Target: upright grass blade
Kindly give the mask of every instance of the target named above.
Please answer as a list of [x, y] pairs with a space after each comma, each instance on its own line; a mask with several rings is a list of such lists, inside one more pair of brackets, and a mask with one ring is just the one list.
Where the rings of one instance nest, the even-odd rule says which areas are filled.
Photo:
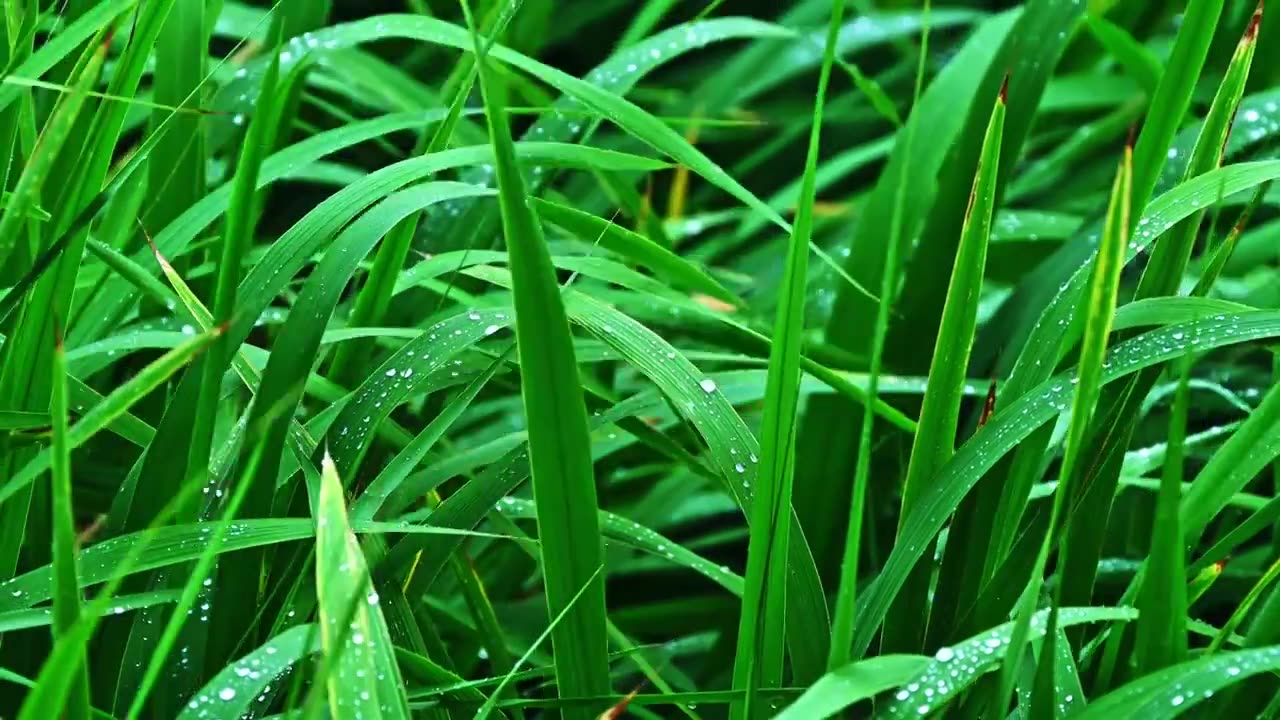
[[745, 720], [767, 715], [757, 694], [761, 688], [781, 688], [786, 649], [785, 620], [792, 487], [795, 469], [795, 437], [801, 374], [800, 362], [809, 253], [823, 112], [844, 6], [839, 0], [832, 4], [825, 49], [816, 92], [801, 193], [791, 237], [771, 345], [761, 437], [761, 460], [748, 549], [747, 573], [733, 677], [734, 688], [745, 690], [745, 700], [731, 708], [731, 718]]
[[[969, 208], [965, 216], [929, 374], [928, 390], [925, 395], [903, 489], [901, 518], [905, 519], [914, 508], [926, 483], [932, 482], [937, 470], [953, 456], [960, 404], [964, 394], [969, 357], [975, 333], [979, 296], [986, 265], [987, 250], [995, 200], [1009, 84], [1005, 81], [994, 104], [969, 198]], [[920, 623], [904, 623], [886, 627], [884, 643], [889, 650], [919, 650], [923, 642], [924, 625]], [[927, 617], [927, 567], [920, 566], [915, 584], [903, 595], [899, 610], [909, 617]]]
[[[165, 133], [152, 153], [148, 176], [152, 200], [145, 218], [148, 228], [160, 229], [166, 226], [205, 194], [208, 150], [204, 117], [196, 113], [172, 113], [166, 109], [157, 109], [153, 115], [151, 131]], [[206, 2], [175, 2], [167, 15], [155, 45], [156, 66], [153, 76], [153, 95], [156, 103], [171, 107], [204, 108], [201, 88], [205, 80], [208, 24], [205, 15]]]
[[[902, 174], [896, 185], [896, 199], [889, 227], [889, 234], [880, 286], [881, 303], [878, 309], [871, 351], [867, 394], [870, 399], [864, 406], [851, 493], [850, 509], [846, 529], [846, 539], [842, 561], [827, 669], [830, 673], [847, 665], [850, 660], [858, 585], [858, 572], [862, 550], [862, 538], [872, 451], [871, 444], [874, 416], [871, 410], [878, 400], [885, 343], [894, 297], [893, 289], [897, 282], [899, 241], [905, 220], [903, 216], [908, 190], [906, 173], [911, 169], [904, 165], [900, 170]], [[924, 82], [925, 59], [928, 55], [930, 1], [925, 0], [921, 39], [921, 53], [916, 72], [913, 106], [918, 105]], [[905, 131], [904, 154], [910, 157], [912, 144], [916, 141], [917, 123], [910, 123]]]
[[[1079, 486], [1078, 466], [1082, 461], [1082, 452], [1102, 384], [1104, 359], [1116, 305], [1121, 270], [1129, 233], [1132, 190], [1132, 148], [1127, 146], [1112, 189], [1106, 226], [1092, 270], [1085, 312], [1085, 327], [1080, 357], [1075, 376], [1075, 389], [1058, 490], [1055, 494], [1047, 532], [1042, 542], [1029, 582], [1018, 603], [1011, 643], [1014, 652], [1002, 667], [999, 691], [989, 711], [1003, 715], [1012, 695], [1023, 653], [1022, 649], [1040, 594], [1045, 567], [1065, 513], [1071, 513], [1082, 490]], [[1049, 621], [1050, 627], [1056, 627], [1062, 589], [1071, 580], [1061, 574], [1055, 592]], [[1053, 635], [1047, 635], [1041, 662], [1052, 667], [1055, 657], [1052, 653]], [[1070, 548], [1064, 543], [1059, 549], [1059, 569], [1066, 566], [1065, 557]]]
[[[221, 244], [213, 293], [212, 316], [216, 322], [230, 323], [236, 303], [237, 287], [241, 279], [241, 264], [250, 247], [256, 216], [255, 207], [259, 174], [271, 126], [274, 94], [279, 73], [278, 61], [274, 56], [263, 79], [263, 91], [258, 108], [252, 118], [238, 158]], [[235, 351], [224, 336], [216, 342], [208, 354], [195, 365], [202, 375], [202, 382], [191, 435], [192, 439], [185, 478], [203, 484], [208, 473], [209, 457], [223, 377]]]
[[[51, 498], [53, 537], [53, 628], [55, 641], [72, 632], [81, 615], [81, 594], [77, 577], [77, 546], [72, 489], [70, 446], [68, 440], [68, 411], [66, 354], [59, 334], [54, 354], [53, 383], [50, 411], [52, 421]], [[86, 720], [90, 714], [88, 667], [82, 660], [73, 680], [67, 704], [66, 715], [67, 720]]]
[[406, 696], [377, 594], [373, 590], [365, 561], [346, 514], [343, 488], [332, 460], [326, 455], [323, 463], [319, 506], [316, 513], [316, 585], [320, 611], [319, 624], [322, 651], [325, 662], [324, 694], [332, 717], [360, 717], [393, 720], [410, 718]]
[[1173, 48], [1164, 64], [1164, 73], [1153, 97], [1134, 149], [1133, 170], [1133, 207], [1141, 213], [1150, 199], [1168, 155], [1168, 149], [1187, 112], [1195, 86], [1222, 13], [1223, 0], [1189, 0]]
[[[0, 284], [24, 272], [43, 251], [47, 234], [45, 224], [27, 216], [43, 195], [60, 156], [78, 151], [74, 132], [91, 90], [95, 87], [106, 61], [109, 41], [98, 37], [77, 63], [72, 91], [60, 97], [37, 139], [33, 138], [26, 162], [0, 215]], [[69, 317], [69, 288], [60, 284], [57, 278], [46, 274], [36, 285], [32, 298], [4, 330], [8, 336], [0, 351], [0, 407], [21, 411], [47, 412], [51, 392], [52, 344], [49, 339], [60, 331], [54, 322]], [[39, 562], [47, 558], [51, 529], [43, 512], [28, 513], [33, 489], [24, 487], [16, 500], [0, 511], [0, 565], [0, 577], [12, 577], [17, 564], [19, 552], [24, 550]], [[0, 477], [12, 478], [32, 455], [26, 448], [5, 449], [0, 455]]]
[[[568, 322], [541, 227], [528, 204], [507, 121], [502, 85], [482, 58], [478, 66], [494, 157], [502, 219], [512, 276], [522, 393], [529, 435], [529, 449], [549, 618], [567, 615], [552, 631], [558, 691], [562, 697], [603, 695], [609, 691], [604, 581], [595, 577], [603, 561], [596, 494], [586, 416]], [[579, 706], [565, 711], [565, 718], [589, 719], [591, 711]], [[481, 57], [480, 37], [473, 36], [477, 58]]]
[[[1021, 13], [1014, 11], [993, 16], [978, 25], [954, 57], [931, 82], [911, 112], [890, 157], [862, 206], [851, 236], [845, 268], [858, 281], [866, 285], [881, 281], [888, 255], [885, 238], [897, 239], [896, 260], [905, 256], [932, 201], [932, 191], [910, 186], [899, 204], [900, 183], [909, 183], [912, 177], [935, 177], [964, 119], [954, 108], [970, 106], [979, 88], [983, 68], [989, 65]], [[855, 463], [847, 448], [857, 429], [851, 407], [838, 398], [819, 398], [807, 405], [800, 432], [797, 456], [805, 460], [798, 470], [795, 505], [821, 564], [825, 567], [839, 547], [836, 533], [847, 506], [841, 501], [831, 502], [832, 488], [809, 486], [823, 477], [852, 477]], [[835, 299], [825, 333], [827, 343], [844, 349], [870, 347], [875, 320], [866, 299], [854, 293], [842, 292]], [[905, 139], [914, 133], [930, 141], [908, 144]], [[893, 233], [894, 214], [900, 213], [901, 232]], [[815, 468], [806, 466], [809, 458], [822, 460]], [[930, 26], [937, 26], [932, 13], [928, 19]]]
[[[1075, 549], [1063, 571], [1075, 579], [1064, 599], [1069, 604], [1080, 602], [1090, 594], [1110, 513], [1110, 494], [1114, 492], [1119, 473], [1119, 463], [1102, 461], [1090, 470], [1083, 480], [1088, 489], [1068, 529], [1068, 544]], [[1207, 173], [1221, 165], [1231, 122], [1239, 105], [1252, 60], [1257, 30], [1261, 17], [1259, 7], [1242, 36], [1227, 72], [1217, 92], [1188, 161], [1185, 177], [1189, 179]], [[1183, 220], [1155, 246], [1135, 292], [1136, 299], [1177, 294], [1204, 215], [1202, 210]], [[1159, 377], [1160, 368], [1150, 368], [1113, 391], [1099, 404], [1111, 408], [1093, 435], [1089, 452], [1098, 458], [1114, 459], [1134, 431], [1142, 400]], [[1143, 198], [1143, 189], [1136, 184], [1138, 168], [1135, 164], [1135, 199]], [[1145, 129], [1135, 149], [1135, 163], [1146, 133]]]
[[1187, 577], [1182, 529], [1179, 516], [1184, 462], [1191, 362], [1188, 358], [1174, 365], [1179, 380], [1171, 414], [1168, 448], [1153, 521], [1153, 537], [1137, 603], [1140, 614], [1136, 627], [1135, 658], [1138, 675], [1144, 675], [1185, 660], [1188, 652], [1186, 630], [1188, 598]]

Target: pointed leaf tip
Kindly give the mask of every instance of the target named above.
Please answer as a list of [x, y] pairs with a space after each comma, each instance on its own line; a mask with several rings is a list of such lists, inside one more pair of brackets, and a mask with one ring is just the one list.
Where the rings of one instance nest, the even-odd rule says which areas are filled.
[[1005, 73], [999, 93], [999, 102], [1003, 104], [1007, 104], [1007, 100], [1009, 77], [1010, 77], [1008, 72]]
[[1265, 0], [1259, 0], [1258, 4], [1243, 35], [1242, 42], [1252, 42], [1256, 41], [1260, 26], [1263, 14]]

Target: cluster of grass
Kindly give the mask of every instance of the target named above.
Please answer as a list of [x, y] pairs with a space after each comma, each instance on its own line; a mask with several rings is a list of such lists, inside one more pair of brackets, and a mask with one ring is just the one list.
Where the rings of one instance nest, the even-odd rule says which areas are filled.
[[391, 0], [5, 0], [0, 26], [0, 718], [545, 718], [1061, 718], [1280, 717], [1280, 193], [1280, 17], [1247, 0], [1038, 0], [934, 6], [909, 1]]

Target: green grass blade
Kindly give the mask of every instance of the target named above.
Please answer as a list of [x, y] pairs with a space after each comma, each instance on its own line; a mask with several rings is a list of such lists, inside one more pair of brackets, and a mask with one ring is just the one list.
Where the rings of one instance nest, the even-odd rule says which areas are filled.
[[[969, 198], [969, 208], [963, 223], [940, 328], [929, 372], [929, 388], [925, 395], [903, 489], [901, 518], [905, 518], [913, 511], [926, 484], [932, 481], [938, 470], [952, 456], [977, 318], [979, 293], [986, 266], [986, 257], [995, 200], [1007, 103], [1007, 84], [1002, 87], [993, 107]], [[887, 648], [918, 650], [922, 646], [924, 626], [898, 625], [886, 629], [884, 643]], [[900, 610], [910, 616], [927, 616], [924, 585], [918, 584], [910, 592], [920, 592], [916, 597], [903, 597]], [[920, 574], [920, 581], [927, 584], [927, 575]]]
[[1178, 387], [1170, 419], [1168, 449], [1155, 511], [1152, 543], [1137, 604], [1141, 614], [1136, 627], [1135, 658], [1139, 674], [1146, 674], [1187, 659], [1186, 623], [1188, 600], [1187, 575], [1179, 510], [1183, 474], [1191, 365], [1190, 359], [1174, 365], [1179, 376]]
[[[50, 409], [52, 421], [51, 498], [53, 537], [53, 618], [54, 641], [72, 632], [81, 614], [81, 597], [76, 568], [77, 545], [72, 493], [72, 480], [70, 450], [68, 439], [68, 405], [66, 375], [66, 355], [59, 335], [54, 355], [53, 385]], [[81, 665], [75, 674], [66, 712], [67, 720], [83, 720], [90, 715], [87, 666]]]
[[[1006, 623], [957, 644], [940, 648], [922, 671], [895, 694], [877, 716], [898, 720], [932, 714], [958, 696], [998, 665], [1003, 671], [1011, 665], [1010, 656], [1016, 657], [1020, 648], [1019, 635], [1028, 640], [1040, 638], [1050, 631], [1050, 611], [1045, 610], [1031, 616], [1025, 628], [1019, 628], [1020, 621]], [[1128, 608], [1062, 608], [1057, 614], [1059, 627], [1088, 623], [1129, 621], [1135, 617], [1135, 611]]]
[[1252, 676], [1280, 668], [1280, 654], [1275, 646], [1204, 656], [1145, 676], [1093, 701], [1081, 712], [1073, 716], [1082, 720], [1102, 720], [1106, 718], [1127, 717], [1173, 718], [1181, 715], [1220, 691]]
[[232, 720], [250, 713], [256, 698], [263, 694], [271, 683], [311, 655], [319, 651], [319, 633], [316, 626], [308, 624], [296, 626], [276, 636], [220, 671], [191, 699], [178, 716], [178, 720]]
[[844, 5], [835, 1], [832, 9], [814, 103], [801, 194], [789, 246], [771, 346], [761, 437], [761, 459], [748, 548], [747, 573], [733, 677], [733, 688], [745, 690], [745, 702], [731, 708], [731, 717], [742, 719], [766, 716], [757, 694], [761, 688], [776, 688], [782, 685], [785, 654], [785, 616], [792, 493], [796, 460], [795, 433], [799, 401], [800, 361], [815, 189], [824, 108]]
[[387, 499], [422, 461], [425, 456], [468, 407], [501, 367], [513, 348], [508, 348], [502, 355], [491, 363], [488, 369], [473, 380], [399, 453], [383, 467], [352, 506], [351, 515], [355, 520], [372, 520], [379, 512]]
[[1190, 0], [1172, 50], [1164, 65], [1164, 72], [1151, 103], [1134, 149], [1133, 190], [1133, 207], [1140, 212], [1145, 208], [1155, 188], [1161, 170], [1167, 159], [1169, 147], [1189, 107], [1196, 80], [1199, 76], [1224, 6], [1223, 0]]
[[[148, 169], [149, 189], [152, 199], [144, 220], [149, 228], [163, 228], [206, 194], [206, 165], [208, 161], [208, 148], [204, 118], [196, 113], [173, 113], [166, 109], [157, 109], [152, 118], [151, 133], [164, 132], [152, 154]], [[175, 2], [166, 17], [155, 44], [155, 68], [153, 72], [153, 95], [156, 102], [166, 106], [190, 109], [204, 107], [201, 89], [204, 82], [208, 40], [205, 2]]]
[[[589, 435], [569, 326], [541, 228], [528, 203], [510, 135], [501, 85], [481, 60], [480, 76], [496, 168], [502, 218], [512, 274], [522, 393], [529, 434], [530, 457], [535, 501], [539, 510], [538, 522], [548, 615], [553, 618], [567, 614], [552, 630], [558, 692], [563, 696], [603, 694], [609, 690], [604, 585], [595, 579], [603, 560]], [[565, 717], [587, 719], [588, 712], [576, 709]]]
[[[1013, 692], [1022, 655], [1021, 650], [1039, 597], [1045, 568], [1061, 522], [1074, 508], [1081, 490], [1077, 466], [1082, 460], [1083, 445], [1093, 419], [1101, 388], [1108, 340], [1115, 311], [1125, 248], [1128, 244], [1132, 193], [1132, 148], [1126, 147], [1112, 190], [1107, 216], [1106, 226], [1092, 270], [1085, 312], [1085, 328], [1080, 356], [1073, 380], [1075, 388], [1058, 489], [1055, 494], [1050, 516], [1048, 532], [1040, 544], [1040, 550], [1028, 584], [1017, 606], [1013, 646], [1019, 650], [1002, 668], [1000, 689], [993, 712], [1002, 712]], [[1055, 589], [1050, 625], [1056, 625], [1064, 585], [1071, 581], [1064, 574]], [[1064, 543], [1059, 549], [1059, 567], [1065, 567], [1069, 547]], [[1055, 662], [1054, 654], [1046, 652], [1040, 664]], [[1052, 635], [1046, 646], [1052, 647]], [[1052, 677], [1051, 670], [1044, 675]]]
[[[864, 405], [851, 490], [850, 506], [838, 589], [828, 670], [833, 671], [848, 664], [853, 640], [859, 569], [863, 547], [863, 535], [872, 453], [871, 441], [876, 419], [871, 411], [879, 397], [881, 387], [885, 345], [895, 294], [892, 290], [898, 281], [898, 254], [904, 219], [902, 214], [907, 201], [908, 189], [906, 174], [910, 169], [904, 165], [899, 171], [904, 174], [898, 181], [880, 285], [882, 301], [877, 312], [868, 371], [868, 395], [871, 401]], [[918, 105], [924, 84], [925, 60], [928, 54], [931, 3], [925, 2], [921, 38], [921, 52], [916, 71], [913, 106]], [[907, 128], [902, 153], [910, 157], [912, 144], [916, 141], [917, 124], [913, 123]]]
[[853, 704], [873, 697], [892, 688], [905, 685], [929, 663], [928, 657], [912, 655], [884, 655], [843, 666], [826, 674], [776, 716], [774, 720], [817, 720], [834, 716]]
[[[905, 258], [932, 201], [932, 192], [920, 192], [910, 178], [936, 176], [965, 118], [954, 108], [971, 106], [983, 73], [975, 69], [989, 66], [1019, 16], [1019, 12], [1005, 12], [980, 22], [952, 59], [931, 82], [910, 113], [892, 153], [861, 208], [849, 242], [846, 269], [858, 282], [868, 285], [881, 282], [889, 252], [884, 239], [893, 237], [900, 243], [893, 258]], [[830, 488], [809, 486], [823, 476], [852, 477], [856, 468], [849, 446], [857, 427], [850, 407], [837, 399], [826, 399], [809, 404], [801, 429], [797, 457], [822, 460], [818, 465], [798, 467], [795, 503], [819, 558], [829, 558], [839, 551], [838, 530], [847, 517], [845, 504], [830, 501]], [[825, 332], [825, 340], [836, 347], [869, 354], [877, 315], [866, 299], [851, 292], [837, 294]], [[933, 12], [927, 20], [932, 28], [940, 25]], [[895, 214], [901, 218], [899, 232], [894, 233]], [[899, 204], [901, 183], [912, 184], [903, 193]], [[907, 142], [913, 135], [929, 142]]]
[[479, 720], [485, 720], [494, 710], [504, 688], [525, 663], [536, 648], [542, 644], [554, 631], [565, 618], [577, 601], [585, 595], [591, 584], [595, 582], [604, 567], [600, 567], [588, 580], [588, 584], [583, 586], [571, 599], [568, 605], [552, 618], [548, 628], [534, 641], [526, 652], [505, 676], [474, 716]]
[[[1076, 579], [1065, 597], [1069, 603], [1088, 597], [1107, 525], [1103, 505], [1111, 502], [1105, 497], [1115, 486], [1117, 473], [1114, 463], [1099, 463], [1081, 478], [1092, 489], [1082, 500], [1068, 531], [1068, 543], [1078, 550], [1064, 561], [1071, 563], [1063, 572]], [[1239, 43], [1223, 83], [1219, 87], [1191, 154], [1186, 170], [1186, 178], [1201, 177], [1221, 165], [1231, 122], [1239, 105], [1252, 57], [1260, 15], [1255, 14]], [[1203, 211], [1192, 214], [1173, 228], [1155, 247], [1135, 291], [1137, 298], [1177, 294], [1203, 215]], [[1112, 458], [1117, 447], [1126, 441], [1135, 425], [1139, 401], [1145, 396], [1158, 377], [1158, 370], [1154, 368], [1141, 374], [1116, 390], [1113, 398], [1124, 398], [1123, 402], [1107, 398], [1102, 405], [1114, 405], [1095, 433], [1091, 452], [1102, 458]]]
[[316, 585], [320, 611], [319, 624], [322, 651], [327, 667], [324, 691], [332, 717], [410, 718], [402, 682], [392, 656], [392, 646], [377, 595], [373, 592], [364, 556], [348, 522], [342, 485], [332, 461], [326, 454], [323, 466], [320, 499], [316, 514]]
[[743, 301], [701, 269], [645, 236], [588, 213], [560, 204], [534, 198], [530, 201], [541, 218], [570, 232], [585, 242], [595, 243], [649, 269], [658, 277], [666, 279], [676, 287], [700, 292], [740, 307]]

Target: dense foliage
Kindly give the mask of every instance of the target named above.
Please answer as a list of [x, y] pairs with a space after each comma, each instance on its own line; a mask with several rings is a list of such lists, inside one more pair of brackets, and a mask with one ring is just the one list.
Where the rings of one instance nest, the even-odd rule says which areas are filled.
[[1280, 16], [1244, 0], [1031, 0], [1013, 3], [797, 0], [793, 3], [654, 0], [5, 0], [0, 30], [0, 717], [45, 718], [707, 718], [942, 717], [973, 718], [1280, 717], [1280, 281], [1280, 159]]

